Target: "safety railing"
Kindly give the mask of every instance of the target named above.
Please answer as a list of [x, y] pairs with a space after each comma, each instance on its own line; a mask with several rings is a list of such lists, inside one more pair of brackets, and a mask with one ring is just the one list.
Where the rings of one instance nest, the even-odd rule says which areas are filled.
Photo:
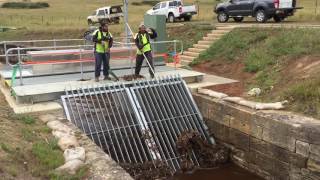
[[[30, 47], [22, 48], [20, 47], [7, 49], [5, 53], [5, 59], [6, 65], [16, 70], [12, 72], [19, 72], [20, 85], [23, 85], [23, 77], [22, 73], [23, 69], [28, 68], [32, 68], [32, 66], [37, 66], [39, 71], [43, 65], [47, 65], [51, 66], [51, 73], [47, 66], [45, 72], [34, 73], [34, 75], [58, 74], [63, 72], [54, 72], [54, 66], [58, 65], [69, 64], [79, 64], [76, 66], [72, 65], [71, 67], [78, 67], [77, 72], [80, 72], [82, 80], [84, 73], [89, 67], [92, 72], [92, 65], [94, 62], [93, 49], [93, 45], [78, 45], [74, 46], [60, 46], [38, 47]], [[136, 49], [135, 44], [131, 42], [127, 43], [116, 41], [114, 41], [114, 45], [111, 49], [111, 56], [110, 63], [111, 67], [123, 66], [125, 65], [128, 69], [129, 67], [133, 73], [133, 62], [135, 59], [135, 55]], [[170, 57], [174, 62], [172, 63], [177, 63], [178, 56], [183, 52], [183, 45], [182, 41], [176, 40], [171, 41], [164, 41], [150, 42], [153, 48], [154, 57], [162, 57], [166, 63]], [[158, 52], [157, 45], [163, 44], [162, 50]], [[66, 56], [71, 56], [68, 58], [63, 59]], [[119, 61], [117, 60], [128, 60], [126, 61]], [[53, 58], [51, 57], [58, 57], [58, 59]], [[62, 60], [60, 56], [64, 56]], [[180, 51], [176, 52], [178, 48]], [[84, 66], [84, 64], [89, 66]]]
[[[12, 41], [0, 41], [0, 46], [3, 46], [3, 52], [0, 51], [0, 57], [4, 57], [6, 56], [5, 52], [13, 46], [20, 47], [26, 47], [24, 48], [31, 47], [55, 47], [71, 45], [85, 45], [92, 44], [93, 43], [85, 39], [48, 39], [46, 40], [32, 40]], [[115, 37], [114, 40], [121, 42], [126, 42], [125, 40], [131, 38], [129, 37]]]

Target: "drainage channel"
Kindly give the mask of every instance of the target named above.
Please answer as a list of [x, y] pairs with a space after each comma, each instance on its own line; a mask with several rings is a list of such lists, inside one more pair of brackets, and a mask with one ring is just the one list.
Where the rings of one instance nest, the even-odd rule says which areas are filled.
[[[188, 132], [195, 132], [199, 134], [203, 140], [210, 144], [214, 144], [214, 139], [209, 136], [207, 128], [190, 92], [189, 91], [184, 80], [179, 76], [147, 80], [134, 81], [129, 83], [118, 83], [96, 87], [85, 87], [74, 89], [66, 90], [66, 95], [61, 96], [67, 118], [80, 129], [117, 162], [121, 165], [139, 164], [148, 163], [155, 168], [159, 167], [159, 162], [163, 163], [166, 167], [170, 168], [170, 172], [173, 174], [182, 168], [182, 163], [181, 156], [177, 150], [177, 142], [181, 134]], [[199, 159], [200, 155], [192, 151], [190, 156], [187, 157], [193, 166], [201, 166]]]

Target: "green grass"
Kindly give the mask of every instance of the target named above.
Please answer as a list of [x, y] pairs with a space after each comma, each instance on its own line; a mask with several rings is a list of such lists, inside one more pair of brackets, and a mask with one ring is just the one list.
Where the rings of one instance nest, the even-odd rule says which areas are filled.
[[0, 145], [1, 149], [7, 153], [12, 153], [12, 151], [11, 146], [10, 148], [7, 144], [3, 143], [0, 143]]
[[245, 30], [237, 29], [227, 34], [210, 46], [210, 48], [206, 51], [201, 53], [199, 57], [193, 61], [193, 65], [204, 61], [208, 61], [214, 59], [220, 59], [232, 62], [232, 61], [236, 61], [240, 57], [246, 54], [250, 47], [252, 47], [260, 42], [265, 40], [268, 36], [268, 32], [259, 30], [260, 29], [253, 29]]
[[[191, 47], [198, 41], [202, 39], [203, 37], [204, 36], [214, 28], [211, 24], [207, 23], [199, 23], [191, 22], [193, 23], [188, 23], [183, 26], [177, 27], [168, 27], [167, 34], [168, 32], [168, 39], [171, 40], [178, 40], [182, 41], [183, 45], [183, 49], [186, 50]], [[183, 35], [181, 35], [181, 32], [183, 32]], [[181, 46], [177, 46], [178, 48]], [[180, 50], [179, 48], [178, 51]]]
[[30, 115], [15, 115], [15, 118], [20, 121], [24, 123], [25, 124], [29, 125], [34, 124], [36, 120], [34, 119], [36, 118]]
[[290, 106], [293, 110], [314, 116], [315, 117], [320, 117], [320, 78], [318, 77], [315, 79], [313, 79], [301, 82], [288, 88], [288, 90], [283, 93], [283, 97], [290, 100], [291, 102]]
[[[46, 125], [39, 121], [35, 115], [18, 115], [14, 114], [5, 101], [0, 101], [0, 132], [0, 171], [4, 178], [11, 179], [49, 179], [53, 170], [64, 163], [63, 152], [57, 147], [57, 141], [52, 138], [51, 131]], [[0, 99], [4, 99], [4, 98], [0, 92]]]
[[255, 87], [260, 87], [263, 91], [262, 97], [259, 97], [259, 100], [270, 101], [274, 101], [286, 99], [292, 100], [290, 104], [291, 110], [302, 112], [315, 117], [320, 117], [320, 105], [319, 101], [320, 93], [319, 87], [320, 83], [320, 78], [316, 79], [312, 78], [318, 74], [310, 74], [310, 80], [306, 81], [296, 81], [290, 80], [306, 74], [295, 74], [295, 72], [290, 72], [293, 74], [285, 74], [286, 71], [290, 71], [287, 66], [306, 56], [319, 57], [320, 53], [320, 31], [316, 29], [237, 29], [223, 37], [215, 43], [206, 51], [200, 54], [199, 58], [195, 59], [192, 65], [208, 61], [216, 61], [220, 63], [244, 63], [243, 71], [252, 73], [253, 77], [253, 81], [247, 82], [247, 89]]
[[35, 131], [31, 130], [33, 129], [26, 128], [22, 128], [21, 130], [22, 138], [27, 141], [29, 142], [33, 142], [35, 139]]
[[65, 174], [51, 173], [50, 176], [50, 180], [76, 180], [85, 179], [85, 178], [88, 174], [89, 168], [88, 166], [84, 166], [82, 167], [77, 171], [75, 175]]
[[42, 141], [38, 142], [32, 145], [32, 153], [38, 161], [39, 165], [34, 171], [33, 174], [37, 176], [38, 175], [47, 175], [42, 173], [56, 168], [60, 166], [64, 163], [64, 159], [62, 153], [57, 144], [57, 142], [54, 138], [48, 141], [50, 142]]

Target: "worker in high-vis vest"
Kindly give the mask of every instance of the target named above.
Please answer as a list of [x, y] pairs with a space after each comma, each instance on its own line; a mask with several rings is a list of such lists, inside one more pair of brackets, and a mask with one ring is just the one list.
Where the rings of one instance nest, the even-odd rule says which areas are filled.
[[109, 72], [110, 66], [109, 67], [110, 53], [110, 48], [111, 48], [113, 44], [113, 40], [112, 35], [108, 30], [108, 24], [104, 23], [101, 23], [101, 26], [95, 31], [93, 33], [94, 50], [95, 60], [95, 81], [99, 83], [99, 79], [101, 71], [101, 64], [103, 68], [104, 81], [105, 80], [111, 80], [109, 76]]
[[[154, 78], [154, 66], [152, 54], [152, 50], [150, 42], [150, 39], [155, 39], [157, 36], [157, 32], [152, 28], [146, 28], [144, 24], [142, 22], [139, 27], [139, 32], [136, 34], [135, 39], [135, 43], [137, 47], [136, 61], [135, 74], [135, 75], [139, 75], [141, 70], [142, 65], [145, 58], [146, 57], [148, 59], [146, 59], [149, 63], [150, 64], [149, 71], [151, 78]], [[145, 57], [143, 56], [144, 53]], [[152, 71], [151, 69], [152, 67]]]

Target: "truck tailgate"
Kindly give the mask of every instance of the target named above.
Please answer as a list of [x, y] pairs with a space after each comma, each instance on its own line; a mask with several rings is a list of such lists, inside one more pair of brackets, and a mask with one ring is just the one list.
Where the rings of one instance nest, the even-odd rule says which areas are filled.
[[280, 0], [279, 3], [279, 8], [292, 8], [293, 6], [293, 0]]
[[182, 13], [195, 12], [196, 12], [196, 9], [195, 5], [190, 5], [188, 6], [182, 6]]

